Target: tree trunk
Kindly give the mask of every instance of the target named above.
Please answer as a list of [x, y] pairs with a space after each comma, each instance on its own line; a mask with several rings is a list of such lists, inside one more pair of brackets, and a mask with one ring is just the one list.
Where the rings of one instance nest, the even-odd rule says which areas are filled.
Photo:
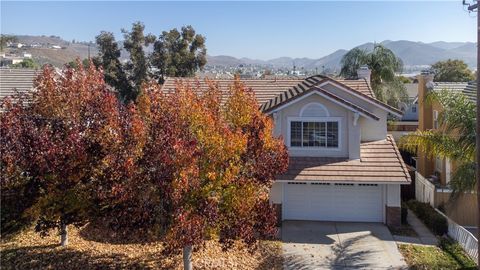
[[60, 223], [61, 228], [60, 229], [61, 241], [61, 245], [62, 247], [66, 247], [68, 244], [68, 233], [67, 226], [63, 220], [63, 219], [60, 221], [61, 225]]
[[193, 269], [192, 264], [192, 246], [187, 246], [183, 248], [183, 258], [184, 270], [191, 270]]

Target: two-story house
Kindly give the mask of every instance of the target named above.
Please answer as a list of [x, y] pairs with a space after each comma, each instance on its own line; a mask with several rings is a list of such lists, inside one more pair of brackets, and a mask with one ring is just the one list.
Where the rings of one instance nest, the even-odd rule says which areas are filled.
[[400, 102], [397, 107], [402, 111], [403, 115], [402, 117], [394, 121], [390, 121], [388, 127], [388, 133], [392, 135], [395, 139], [397, 141], [403, 136], [418, 129], [418, 83], [406, 83], [404, 84], [408, 96], [408, 100]]
[[[417, 200], [430, 203], [433, 207], [438, 207], [442, 206], [449, 217], [459, 224], [465, 226], [476, 226], [478, 211], [478, 206], [475, 192], [465, 193], [458, 196], [453, 200], [451, 198], [452, 191], [449, 185], [452, 174], [455, 170], [456, 165], [454, 161], [438, 157], [434, 158], [429, 157], [426, 153], [419, 152], [417, 158], [415, 189]], [[473, 82], [433, 82], [433, 74], [426, 73], [418, 76], [419, 125], [418, 129], [423, 131], [441, 128], [439, 125], [439, 114], [443, 111], [443, 107], [437, 102], [426, 102], [426, 97], [429, 92], [446, 90], [448, 91], [462, 93], [468, 97], [472, 102], [476, 102], [476, 84]]]
[[[363, 78], [356, 80], [335, 80], [331, 78], [317, 75], [301, 80], [244, 80], [243, 82], [254, 91], [262, 111], [272, 117], [275, 124], [274, 135], [283, 137], [289, 152], [290, 160], [288, 171], [277, 177], [270, 191], [270, 200], [275, 207], [281, 220], [357, 221], [362, 222], [381, 222], [390, 225], [399, 225], [401, 212], [400, 185], [410, 184], [410, 176], [392, 137], [387, 134], [387, 114], [402, 116], [400, 111], [375, 99], [369, 83], [369, 72], [362, 71]], [[176, 79], [195, 81], [192, 79], [168, 78], [162, 87], [162, 91], [174, 91]], [[225, 91], [233, 80], [221, 80], [218, 85]], [[204, 81], [195, 82], [201, 90], [207, 87]]]

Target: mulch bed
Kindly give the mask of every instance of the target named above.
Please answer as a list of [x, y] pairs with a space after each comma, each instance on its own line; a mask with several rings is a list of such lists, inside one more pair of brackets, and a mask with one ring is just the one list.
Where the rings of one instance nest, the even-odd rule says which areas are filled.
[[[90, 269], [183, 269], [181, 255], [167, 257], [162, 254], [163, 246], [161, 240], [147, 241], [127, 241], [123, 244], [118, 241], [112, 241], [112, 235], [107, 233], [103, 242], [99, 229], [69, 227], [69, 245], [66, 249], [59, 246], [59, 236], [54, 232], [43, 238], [33, 231], [33, 228], [24, 231], [9, 240], [3, 239], [0, 245], [1, 253], [1, 269], [79, 269], [83, 270]], [[260, 241], [256, 250], [251, 253], [238, 242], [230, 251], [223, 252], [217, 241], [209, 240], [203, 249], [194, 251], [193, 258], [193, 265], [195, 269], [282, 269], [281, 243], [277, 241]]]

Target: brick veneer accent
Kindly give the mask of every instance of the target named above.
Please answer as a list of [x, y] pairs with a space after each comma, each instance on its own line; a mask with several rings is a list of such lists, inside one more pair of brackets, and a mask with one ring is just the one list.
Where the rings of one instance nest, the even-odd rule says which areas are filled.
[[386, 206], [386, 222], [388, 226], [396, 227], [401, 225], [401, 207], [394, 207]]
[[279, 226], [280, 227], [282, 223], [282, 204], [273, 204], [277, 218], [277, 226]]

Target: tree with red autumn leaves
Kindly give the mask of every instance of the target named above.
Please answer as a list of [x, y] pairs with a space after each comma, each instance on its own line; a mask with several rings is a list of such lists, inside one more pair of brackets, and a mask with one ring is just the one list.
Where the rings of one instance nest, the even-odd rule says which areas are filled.
[[[163, 163], [170, 172], [166, 177], [152, 178], [157, 180], [162, 179], [163, 194], [168, 215], [166, 230], [166, 251], [174, 253], [183, 249], [185, 269], [191, 269], [191, 252], [193, 246], [201, 247], [207, 238], [216, 237], [225, 249], [231, 248], [234, 240], [242, 240], [248, 247], [252, 247], [258, 238], [273, 237], [276, 232], [276, 217], [268, 199], [268, 192], [276, 174], [281, 173], [287, 168], [288, 158], [286, 149], [281, 139], [273, 137], [273, 125], [271, 119], [262, 113], [252, 91], [248, 89], [239, 81], [235, 81], [228, 93], [221, 93], [215, 82], [209, 82], [209, 90], [203, 93], [187, 84], [178, 83], [174, 94], [166, 96], [159, 91], [158, 86], [150, 85], [138, 102], [139, 111], [146, 117], [146, 122], [162, 127], [164, 133], [159, 138], [170, 137], [172, 142], [168, 147], [168, 154], [162, 154], [163, 160], [151, 164]], [[158, 134], [163, 132], [156, 128], [150, 128]], [[148, 136], [154, 143], [158, 141], [154, 136]], [[164, 124], [155, 124], [159, 118]], [[147, 155], [150, 159], [158, 155]], [[154, 151], [152, 146], [149, 151]]]
[[67, 224], [82, 225], [89, 219], [92, 204], [91, 188], [97, 174], [101, 173], [102, 167], [108, 167], [110, 152], [118, 141], [116, 130], [118, 126], [118, 104], [116, 96], [108, 90], [103, 80], [103, 74], [92, 66], [85, 70], [79, 61], [77, 70], [68, 68], [58, 75], [52, 67], [45, 67], [35, 82], [35, 91], [28, 97], [19, 97], [15, 100], [8, 98], [2, 102], [2, 111], [0, 117], [0, 158], [1, 180], [2, 190], [28, 183], [34, 190], [35, 197], [28, 213], [37, 219], [36, 230], [44, 234], [53, 228], [59, 228], [62, 247], [68, 244]]
[[221, 92], [216, 82], [208, 82], [210, 90], [203, 92], [194, 86], [178, 82], [175, 93], [164, 94], [155, 82], [144, 84], [142, 93], [134, 103], [126, 105], [118, 101], [103, 80], [103, 74], [91, 65], [85, 70], [80, 62], [77, 69], [68, 68], [59, 74], [47, 66], [36, 82], [36, 91], [28, 102], [5, 101], [0, 119], [2, 187], [20, 184], [24, 181], [34, 181], [39, 194], [29, 212], [38, 218], [37, 229], [43, 233], [52, 228], [59, 228], [62, 235], [66, 236], [66, 225], [71, 224], [82, 224], [94, 219], [105, 221], [118, 230], [153, 228], [164, 236], [166, 253], [173, 254], [183, 250], [185, 269], [191, 269], [192, 247], [201, 248], [207, 239], [216, 238], [226, 250], [238, 239], [249, 248], [254, 247], [257, 239], [273, 237], [276, 232], [276, 215], [268, 200], [268, 192], [276, 174], [286, 171], [288, 160], [287, 152], [282, 140], [273, 136], [273, 122], [260, 111], [253, 92], [237, 79], [228, 92]]

